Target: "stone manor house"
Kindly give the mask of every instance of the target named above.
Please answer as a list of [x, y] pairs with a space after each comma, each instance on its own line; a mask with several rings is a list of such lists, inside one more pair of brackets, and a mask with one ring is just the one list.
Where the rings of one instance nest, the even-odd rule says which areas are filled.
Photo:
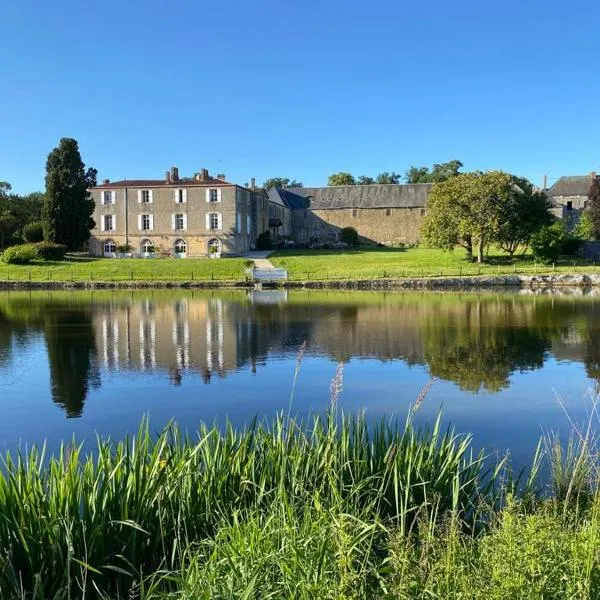
[[[256, 187], [254, 179], [242, 186], [228, 182], [223, 175], [212, 176], [202, 168], [195, 178], [179, 178], [177, 167], [172, 167], [161, 180], [125, 180], [113, 182], [106, 180], [90, 191], [95, 202], [94, 218], [96, 226], [91, 232], [89, 251], [93, 256], [111, 256], [127, 247], [136, 255], [149, 256], [157, 254], [184, 257], [241, 255], [254, 248], [259, 234], [269, 230], [273, 238], [286, 238], [302, 245], [321, 242], [337, 242], [342, 228], [351, 226], [356, 229], [363, 242], [390, 246], [417, 243], [431, 184], [385, 184], [274, 189], [266, 190]], [[562, 177], [545, 191], [550, 199], [553, 213], [573, 227], [587, 204], [590, 186], [597, 174]]]
[[226, 181], [224, 175], [211, 176], [205, 168], [193, 179], [180, 179], [177, 167], [172, 167], [161, 180], [125, 180], [113, 182], [106, 180], [90, 190], [95, 202], [94, 218], [96, 225], [91, 232], [89, 251], [93, 256], [111, 256], [127, 247], [135, 254], [146, 256], [161, 254], [185, 257], [241, 255], [253, 248], [260, 233], [269, 230], [274, 238], [283, 237], [301, 244], [338, 241], [341, 228], [353, 226], [364, 241], [389, 245], [417, 243], [430, 184], [343, 186], [316, 188], [262, 189], [256, 187], [254, 180], [243, 186]]

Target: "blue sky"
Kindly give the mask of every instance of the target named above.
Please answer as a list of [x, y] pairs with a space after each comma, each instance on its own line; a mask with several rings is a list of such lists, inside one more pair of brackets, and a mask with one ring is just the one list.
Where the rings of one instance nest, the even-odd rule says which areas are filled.
[[185, 175], [205, 167], [238, 183], [275, 176], [298, 178], [306, 185], [325, 184], [328, 174], [342, 170], [361, 175], [460, 158], [468, 169], [504, 169], [541, 183], [544, 173], [551, 177], [600, 170], [600, 37], [597, 32], [600, 5], [590, 0], [565, 2], [532, 0], [429, 2], [406, 0], [339, 1], [227, 0], [211, 1], [105, 0], [98, 2], [75, 0], [5, 0], [0, 7], [0, 74], [0, 180], [9, 180], [21, 194], [43, 188], [45, 157], [62, 136], [77, 138], [85, 163], [98, 169], [100, 178], [159, 178], [173, 164]]

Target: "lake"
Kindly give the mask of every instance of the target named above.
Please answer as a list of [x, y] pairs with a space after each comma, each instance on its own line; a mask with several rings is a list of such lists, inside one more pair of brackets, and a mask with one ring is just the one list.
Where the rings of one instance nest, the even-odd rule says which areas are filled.
[[[418, 423], [432, 422], [442, 406], [444, 421], [473, 434], [475, 445], [496, 454], [510, 451], [516, 463], [528, 460], [543, 430], [569, 431], [569, 417], [580, 423], [589, 414], [592, 392], [600, 375], [600, 298], [591, 293], [535, 294], [515, 291], [498, 293], [239, 291], [188, 292], [159, 290], [140, 292], [0, 292], [0, 449], [22, 448], [46, 440], [51, 450], [73, 437], [93, 444], [96, 434], [120, 438], [136, 430], [143, 416], [148, 414], [152, 428], [159, 429], [172, 418], [191, 431], [200, 421], [223, 423], [227, 418], [240, 427], [256, 416], [269, 417], [282, 410], [298, 414], [324, 410], [330, 405], [330, 383], [340, 362], [343, 366], [343, 388], [337, 404], [346, 412], [365, 410], [369, 418], [404, 418], [428, 382], [435, 380], [415, 416]], [[296, 368], [299, 375], [291, 397]]]

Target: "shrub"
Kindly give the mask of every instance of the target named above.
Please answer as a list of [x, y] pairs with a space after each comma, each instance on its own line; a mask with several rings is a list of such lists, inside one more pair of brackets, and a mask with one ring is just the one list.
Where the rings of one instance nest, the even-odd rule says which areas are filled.
[[562, 244], [561, 254], [570, 255], [576, 255], [580, 247], [584, 240], [572, 235], [566, 235], [563, 245]]
[[132, 251], [132, 246], [128, 244], [121, 244], [123, 245], [118, 245], [117, 248], [116, 247], [118, 253], [128, 253]]
[[566, 240], [566, 235], [564, 226], [562, 222], [557, 222], [551, 225], [543, 227], [533, 234], [531, 241], [531, 248], [535, 259], [545, 263], [551, 263], [557, 260], [562, 250]]
[[584, 211], [581, 215], [573, 232], [576, 237], [582, 240], [590, 240], [594, 239], [594, 235], [593, 224], [590, 218], [588, 211]]
[[21, 245], [11, 246], [5, 249], [1, 257], [2, 261], [8, 264], [27, 264], [38, 257], [38, 254], [35, 247], [31, 244], [23, 244]]
[[341, 230], [340, 235], [340, 241], [346, 244], [351, 247], [355, 247], [359, 245], [359, 237], [358, 233], [355, 228], [351, 227], [346, 227]]
[[27, 242], [31, 243], [35, 243], [42, 242], [44, 238], [43, 235], [43, 225], [41, 221], [36, 221], [28, 224], [24, 226], [23, 231], [23, 237]]
[[256, 246], [257, 250], [268, 250], [272, 249], [272, 242], [271, 238], [270, 231], [266, 231], [260, 234], [259, 234], [257, 239]]
[[63, 260], [68, 247], [62, 244], [58, 244], [51, 242], [44, 241], [37, 244], [35, 246], [38, 256], [44, 260], [51, 261], [58, 261]]

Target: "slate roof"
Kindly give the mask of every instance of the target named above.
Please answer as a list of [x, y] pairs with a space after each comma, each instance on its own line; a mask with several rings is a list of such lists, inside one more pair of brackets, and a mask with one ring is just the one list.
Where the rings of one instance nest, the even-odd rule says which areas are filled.
[[269, 196], [274, 202], [279, 198], [286, 205], [293, 210], [302, 210], [306, 209], [319, 210], [328, 210], [350, 208], [402, 208], [425, 207], [427, 196], [433, 184], [408, 184], [404, 185], [386, 184], [333, 186], [314, 188], [286, 188], [269, 190]]
[[549, 197], [562, 196], [587, 196], [592, 182], [591, 175], [585, 175], [583, 176], [565, 176], [561, 177], [549, 188], [547, 193]]

